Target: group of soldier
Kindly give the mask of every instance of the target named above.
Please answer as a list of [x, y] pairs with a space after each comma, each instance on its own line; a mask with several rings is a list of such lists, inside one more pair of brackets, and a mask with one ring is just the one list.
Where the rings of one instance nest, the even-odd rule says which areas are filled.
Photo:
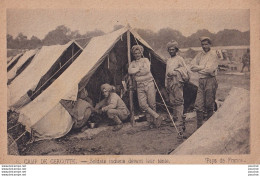
[[[165, 87], [168, 95], [173, 114], [174, 121], [182, 120], [184, 108], [183, 88], [185, 81], [189, 80], [190, 71], [195, 72], [199, 75], [198, 89], [195, 103], [195, 107], [197, 115], [197, 129], [201, 126], [204, 120], [213, 115], [216, 91], [218, 86], [216, 78], [217, 68], [218, 68], [217, 55], [211, 48], [211, 39], [208, 37], [201, 37], [200, 40], [203, 51], [198, 53], [196, 57], [192, 60], [190, 68], [187, 67], [183, 58], [178, 54], [179, 48], [177, 41], [170, 41], [167, 45], [167, 49], [170, 56], [166, 61]], [[132, 76], [137, 86], [137, 94], [139, 106], [146, 116], [150, 128], [160, 127], [163, 118], [156, 110], [156, 89], [154, 79], [150, 69], [150, 63], [149, 59], [143, 56], [144, 48], [140, 45], [134, 45], [131, 49], [134, 59], [129, 65], [128, 70], [128, 74]], [[130, 113], [122, 98], [115, 92], [115, 86], [108, 84], [102, 84], [101, 90], [105, 98], [94, 107], [92, 103], [88, 103], [84, 105], [90, 109], [81, 113], [82, 119], [84, 119], [84, 112], [89, 116], [90, 111], [100, 113], [104, 113], [115, 122], [114, 131], [120, 130], [123, 126], [122, 121], [126, 120]], [[83, 93], [83, 99], [88, 95]], [[84, 88], [82, 91], [86, 91]]]

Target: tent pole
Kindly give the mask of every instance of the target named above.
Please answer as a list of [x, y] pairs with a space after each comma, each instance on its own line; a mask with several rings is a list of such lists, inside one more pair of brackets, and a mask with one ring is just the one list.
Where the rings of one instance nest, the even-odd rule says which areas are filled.
[[[129, 93], [130, 109], [130, 115], [131, 125], [134, 126], [135, 124], [134, 112], [133, 99], [133, 85], [132, 78], [129, 74]], [[130, 32], [128, 29], [127, 34], [127, 43], [128, 59], [128, 65], [130, 65], [131, 61], [131, 57], [130, 48], [131, 50], [130, 46], [131, 48], [130, 39]]]

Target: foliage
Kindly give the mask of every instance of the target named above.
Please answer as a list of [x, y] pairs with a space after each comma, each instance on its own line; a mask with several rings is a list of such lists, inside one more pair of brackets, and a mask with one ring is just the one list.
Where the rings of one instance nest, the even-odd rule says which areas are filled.
[[[165, 52], [166, 44], [172, 40], [176, 40], [179, 44], [179, 48], [199, 47], [200, 45], [199, 37], [203, 36], [207, 36], [211, 38], [214, 46], [249, 45], [250, 43], [250, 31], [242, 32], [238, 30], [230, 29], [225, 29], [215, 34], [205, 29], [199, 30], [195, 33], [187, 37], [183, 35], [180, 31], [169, 28], [163, 28], [156, 32], [149, 29], [136, 29], [140, 36], [145, 40], [157, 51]], [[49, 45], [64, 44], [71, 40], [81, 40], [80, 44], [84, 45], [88, 40], [83, 41], [85, 39], [106, 34], [102, 30], [96, 29], [92, 31], [87, 31], [84, 35], [80, 34], [78, 30], [73, 31], [64, 25], [60, 25], [55, 29], [47, 33], [43, 39], [41, 40], [34, 36], [29, 39], [23, 34], [20, 32], [16, 38], [8, 34], [6, 35], [7, 41], [7, 49], [31, 49], [39, 47], [43, 45]], [[113, 31], [117, 30], [123, 27], [122, 25], [114, 25]]]

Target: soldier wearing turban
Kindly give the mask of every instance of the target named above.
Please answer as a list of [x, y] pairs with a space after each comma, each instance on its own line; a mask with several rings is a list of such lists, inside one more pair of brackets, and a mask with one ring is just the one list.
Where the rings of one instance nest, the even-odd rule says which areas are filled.
[[115, 91], [115, 87], [109, 84], [104, 84], [102, 85], [101, 86], [101, 90], [105, 98], [95, 106], [95, 109], [98, 113], [101, 109], [101, 111], [107, 114], [108, 118], [112, 119], [116, 124], [116, 125], [113, 130], [116, 131], [120, 130], [123, 126], [123, 125], [122, 121], [126, 120], [129, 115], [130, 114], [128, 109], [123, 101], [114, 91]]
[[132, 53], [135, 59], [135, 60], [131, 62], [128, 69], [128, 74], [133, 75], [135, 80], [137, 84], [137, 92], [139, 105], [142, 110], [146, 112], [146, 117], [148, 122], [150, 122], [150, 127], [153, 128], [153, 126], [159, 127], [161, 124], [162, 118], [156, 111], [156, 93], [155, 86], [153, 81], [153, 77], [150, 70], [150, 62], [147, 58], [143, 57], [143, 53], [144, 49], [142, 46], [138, 45], [134, 45], [131, 50]]
[[166, 62], [165, 86], [169, 96], [169, 101], [173, 108], [173, 117], [175, 121], [177, 120], [181, 120], [183, 115], [184, 106], [183, 89], [184, 84], [185, 80], [183, 78], [184, 75], [188, 75], [188, 72], [187, 67], [184, 60], [181, 56], [177, 55], [178, 50], [179, 52], [178, 43], [173, 40], [167, 43], [167, 49], [170, 55]]

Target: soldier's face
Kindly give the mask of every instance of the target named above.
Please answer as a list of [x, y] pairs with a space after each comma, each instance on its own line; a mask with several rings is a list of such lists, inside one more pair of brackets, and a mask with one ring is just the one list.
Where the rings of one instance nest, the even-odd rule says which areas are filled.
[[104, 89], [103, 90], [103, 94], [105, 98], [106, 96], [106, 99], [109, 95], [109, 91], [108, 91]]
[[171, 57], [172, 57], [176, 56], [177, 50], [175, 47], [172, 47], [168, 48], [168, 51]]
[[201, 45], [204, 51], [206, 52], [210, 51], [211, 44], [206, 40], [205, 40], [201, 42]]
[[133, 54], [135, 59], [135, 60], [139, 60], [142, 56], [142, 55], [141, 51], [137, 49], [138, 50], [135, 50]]

